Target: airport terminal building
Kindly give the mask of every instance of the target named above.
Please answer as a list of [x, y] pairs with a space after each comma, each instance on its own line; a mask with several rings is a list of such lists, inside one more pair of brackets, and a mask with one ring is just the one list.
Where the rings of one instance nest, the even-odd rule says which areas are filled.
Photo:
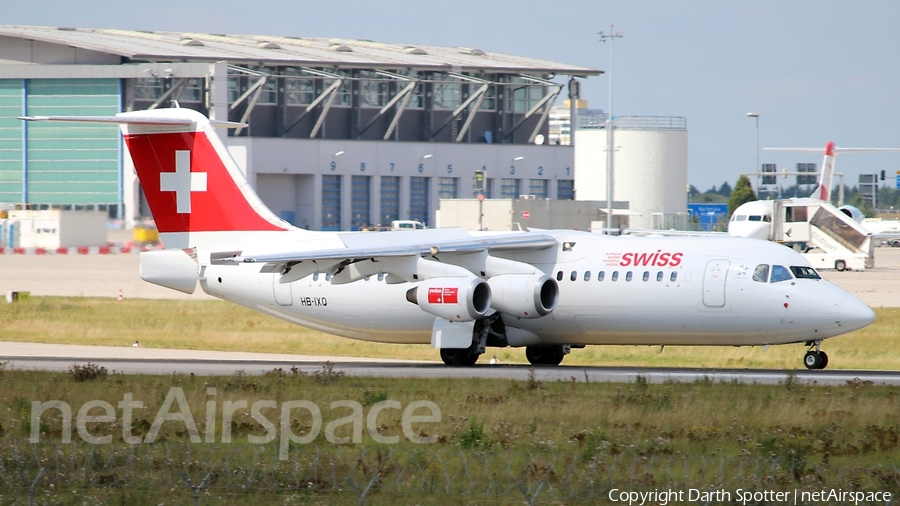
[[357, 40], [44, 27], [0, 26], [0, 203], [36, 208], [104, 208], [127, 223], [147, 214], [126, 149], [115, 127], [88, 124], [26, 123], [13, 118], [24, 115], [103, 115], [177, 105], [201, 111], [213, 118], [244, 122], [250, 126], [219, 133], [263, 201], [277, 214], [300, 227], [316, 230], [354, 230], [399, 219], [416, 219], [432, 226], [439, 199], [474, 197], [474, 170], [487, 170], [487, 197], [575, 199], [574, 148], [549, 143], [548, 113], [568, 79], [600, 75], [601, 70], [471, 48], [402, 45]]

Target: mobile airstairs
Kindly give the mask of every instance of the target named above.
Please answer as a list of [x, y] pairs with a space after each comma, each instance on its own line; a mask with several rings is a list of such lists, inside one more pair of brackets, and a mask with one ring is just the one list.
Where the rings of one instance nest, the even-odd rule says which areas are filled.
[[831, 204], [817, 199], [792, 199], [773, 201], [772, 228], [771, 240], [783, 243], [800, 251], [816, 269], [859, 270], [874, 267], [874, 245], [872, 235], [856, 221]]

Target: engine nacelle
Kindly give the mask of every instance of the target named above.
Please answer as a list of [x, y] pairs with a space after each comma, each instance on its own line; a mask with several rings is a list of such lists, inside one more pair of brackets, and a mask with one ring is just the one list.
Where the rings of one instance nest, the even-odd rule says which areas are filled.
[[493, 276], [488, 281], [491, 288], [492, 298], [491, 306], [499, 312], [520, 318], [537, 318], [551, 313], [555, 308], [559, 299], [559, 289], [556, 280], [541, 273], [530, 275], [518, 275], [514, 274]]
[[489, 284], [478, 277], [442, 277], [430, 278], [419, 283], [417, 287], [412, 288], [405, 294], [408, 301], [417, 305], [426, 312], [450, 321], [472, 321], [484, 317], [491, 306], [492, 293]]
[[865, 217], [864, 213], [857, 208], [851, 205], [845, 205], [838, 208], [841, 212], [852, 219], [858, 223], [862, 221]]

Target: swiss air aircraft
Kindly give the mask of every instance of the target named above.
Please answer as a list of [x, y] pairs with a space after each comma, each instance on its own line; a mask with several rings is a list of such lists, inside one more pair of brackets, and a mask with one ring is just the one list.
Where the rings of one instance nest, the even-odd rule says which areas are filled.
[[523, 347], [531, 364], [558, 365], [571, 350], [591, 345], [656, 345], [755, 346], [801, 343], [810, 348], [803, 360], [808, 369], [823, 369], [829, 360], [820, 347], [823, 340], [865, 327], [875, 320], [874, 312], [854, 296], [823, 279], [802, 256], [785, 247], [762, 240], [746, 238], [615, 237], [565, 230], [473, 234], [459, 228], [382, 232], [318, 232], [299, 229], [277, 218], [260, 200], [212, 128], [233, 123], [211, 121], [198, 112], [180, 108], [123, 113], [110, 117], [34, 117], [22, 119], [118, 123], [120, 127], [166, 250], [141, 253], [141, 275], [144, 280], [190, 294], [198, 283], [207, 294], [292, 323], [352, 339], [390, 343], [432, 344], [447, 365], [473, 365], [488, 347]]

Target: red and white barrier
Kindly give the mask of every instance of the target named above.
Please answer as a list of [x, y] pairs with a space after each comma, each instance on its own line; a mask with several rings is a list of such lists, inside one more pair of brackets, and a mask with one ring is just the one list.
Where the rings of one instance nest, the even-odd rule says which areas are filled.
[[85, 246], [62, 248], [48, 248], [34, 247], [30, 248], [14, 247], [0, 247], [0, 255], [81, 255], [132, 254], [160, 249], [163, 249], [162, 243], [154, 245], [133, 245], [129, 244], [119, 245], [95, 246], [89, 247]]

